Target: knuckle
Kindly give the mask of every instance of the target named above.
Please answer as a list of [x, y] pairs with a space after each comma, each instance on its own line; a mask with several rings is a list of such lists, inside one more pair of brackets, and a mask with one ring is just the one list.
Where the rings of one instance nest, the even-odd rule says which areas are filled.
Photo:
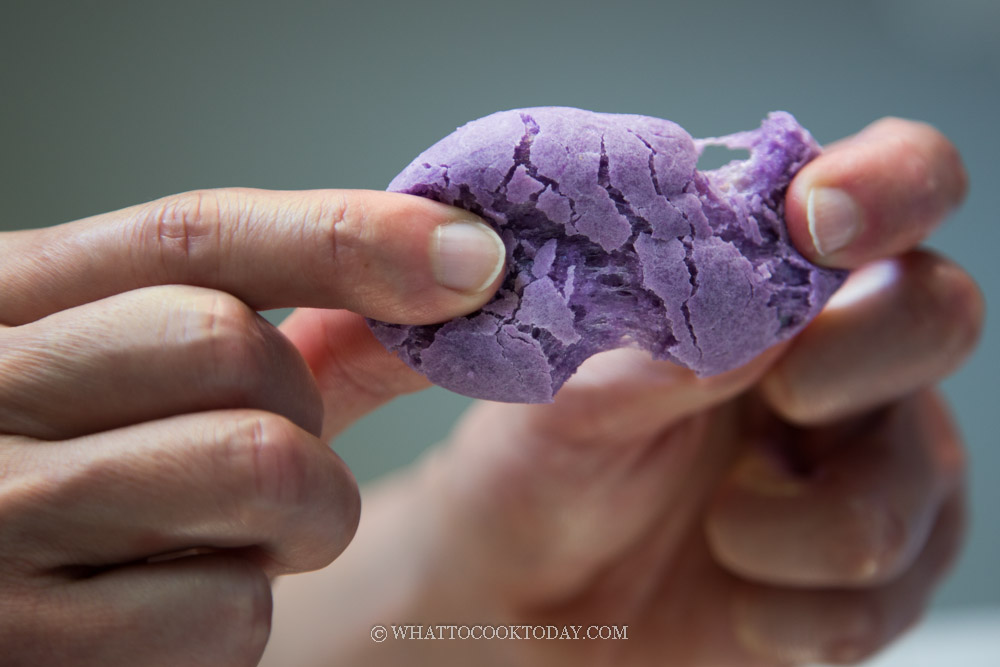
[[[318, 249], [318, 252], [310, 252], [306, 258], [297, 268], [300, 280], [305, 280], [319, 292], [328, 293], [338, 285], [337, 275], [351, 273], [353, 268], [344, 264], [358, 261], [359, 238], [365, 234], [364, 208], [349, 191], [338, 190], [319, 191], [312, 196], [295, 199], [295, 218], [303, 222], [297, 226], [298, 241], [302, 248]], [[351, 290], [365, 289], [363, 284], [355, 283], [350, 286]]]
[[203, 376], [213, 384], [213, 389], [233, 394], [232, 398], [238, 402], [244, 400], [262, 387], [266, 381], [265, 374], [266, 343], [257, 314], [240, 300], [226, 293], [205, 291], [196, 297], [182, 336], [192, 345], [203, 349], [210, 371]]
[[0, 431], [7, 433], [34, 433], [37, 427], [42, 426], [36, 417], [39, 394], [43, 394], [47, 378], [47, 369], [51, 369], [55, 362], [64, 361], [53, 357], [53, 347], [50, 341], [39, 341], [27, 336], [25, 340], [14, 340], [16, 332], [4, 332], [4, 336], [0, 341], [0, 375], [5, 381], [0, 384]]
[[[362, 268], [366, 262], [364, 249], [374, 243], [371, 237], [377, 229], [371, 224], [368, 210], [362, 197], [356, 197], [349, 191], [334, 191], [327, 195], [318, 197], [311, 202], [306, 217], [319, 232], [328, 250], [326, 254], [327, 263], [321, 266], [316, 279], [324, 281], [329, 290], [329, 271], [350, 272], [355, 267]], [[363, 283], [351, 286], [353, 290], [364, 289]]]
[[270, 548], [268, 556], [284, 571], [306, 571], [324, 567], [334, 560], [346, 547], [356, 530], [360, 516], [360, 495], [351, 475], [335, 455], [285, 419], [269, 413], [257, 413], [244, 417], [223, 447], [225, 464], [235, 469], [228, 475], [234, 490], [227, 494], [233, 504], [228, 514], [240, 525], [275, 530], [285, 536], [284, 541]]
[[141, 249], [154, 251], [143, 256], [158, 256], [162, 268], [169, 271], [179, 267], [185, 270], [198, 269], [198, 260], [203, 254], [202, 249], [217, 247], [221, 242], [222, 201], [218, 191], [208, 189], [191, 191], [166, 197], [150, 204], [137, 230], [141, 236]]
[[0, 521], [0, 544], [18, 545], [18, 550], [4, 555], [7, 570], [0, 578], [29, 572], [37, 566], [32, 561], [39, 546], [36, 534], [38, 517], [56, 506], [67, 485], [53, 480], [51, 474], [40, 470], [37, 461], [33, 461], [32, 444], [21, 439], [4, 437], [0, 442]]
[[315, 381], [301, 355], [292, 343], [255, 311], [237, 298], [227, 293], [203, 288], [170, 287], [183, 293], [175, 301], [175, 306], [164, 319], [163, 338], [167, 346], [179, 349], [190, 368], [198, 370], [193, 376], [201, 395], [209, 397], [215, 407], [267, 409], [289, 417], [308, 431], [319, 433], [323, 421], [322, 399]]
[[336, 191], [329, 196], [318, 197], [312, 204], [308, 218], [314, 221], [329, 239], [334, 248], [350, 248], [358, 241], [363, 240], [368, 227], [366, 209], [361, 198], [352, 198], [348, 191]]
[[230, 440], [226, 456], [235, 463], [238, 485], [243, 487], [243, 496], [250, 494], [252, 501], [248, 507], [253, 516], [248, 522], [255, 521], [260, 512], [278, 514], [306, 506], [314, 495], [312, 469], [316, 464], [313, 449], [301, 431], [285, 418], [269, 413], [259, 413], [242, 420], [237, 426], [236, 437]]

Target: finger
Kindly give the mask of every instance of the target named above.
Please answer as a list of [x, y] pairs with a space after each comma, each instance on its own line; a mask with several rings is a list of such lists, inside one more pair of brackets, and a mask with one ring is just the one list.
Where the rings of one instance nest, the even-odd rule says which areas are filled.
[[166, 562], [124, 567], [49, 589], [41, 602], [36, 601], [29, 613], [47, 622], [25, 624], [25, 632], [16, 638], [13, 654], [32, 665], [73, 665], [77, 667], [106, 667], [110, 665], [174, 666], [178, 665], [250, 667], [258, 663], [270, 631], [271, 593], [267, 578], [260, 569], [242, 559], [217, 555], [205, 555]]
[[[605, 443], [613, 435], [616, 441], [643, 442], [658, 435], [663, 429], [689, 415], [730, 398], [754, 383], [778, 356], [784, 347], [775, 346], [747, 365], [727, 373], [704, 378], [669, 362], [653, 361], [646, 352], [624, 349], [601, 354], [587, 360], [560, 392], [554, 404], [537, 406], [517, 405], [497, 406], [495, 412], [506, 428], [523, 426], [523, 437], [558, 437], [561, 441], [576, 443]], [[324, 439], [332, 438], [352, 422], [399, 395], [431, 386], [426, 378], [413, 371], [376, 340], [361, 317], [349, 312], [299, 308], [282, 323], [281, 329], [304, 357], [319, 385], [324, 405]]]
[[328, 564], [345, 548], [356, 530], [360, 502], [356, 483], [343, 461], [315, 437], [275, 414], [255, 411], [218, 411], [186, 415], [57, 443], [26, 442], [24, 438], [5, 445], [6, 481], [0, 490], [6, 498], [5, 530], [19, 539], [6, 542], [0, 550], [34, 554], [33, 565], [42, 570], [70, 566], [99, 567], [202, 547], [240, 550], [271, 574], [317, 569]]
[[[908, 567], [923, 547], [941, 501], [953, 492], [963, 474], [960, 440], [941, 401], [930, 392], [922, 392], [875, 418], [859, 420], [854, 424], [808, 432], [799, 430], [781, 435], [777, 426], [760, 435], [720, 488], [707, 516], [706, 529], [717, 562], [742, 577], [771, 584], [805, 587], [866, 586], [890, 580]], [[793, 471], [788, 452], [812, 458], [799, 464], [805, 470]], [[780, 438], [799, 440], [781, 444]]]
[[881, 260], [856, 272], [815, 320], [791, 344], [786, 353], [770, 368], [759, 387], [773, 410], [792, 422], [803, 424], [825, 423], [854, 414], [859, 414], [922, 387], [934, 384], [956, 368], [971, 353], [982, 327], [984, 311], [983, 298], [973, 281], [961, 268], [940, 256], [924, 251], [914, 251], [898, 258]]
[[515, 405], [497, 408], [496, 413], [505, 425], [498, 432], [509, 433], [511, 428], [519, 428], [516, 437], [579, 445], [602, 446], [608, 442], [644, 445], [667, 428], [688, 416], [720, 404], [741, 392], [758, 380], [785, 348], [779, 343], [744, 366], [718, 375], [701, 378], [691, 371], [665, 361], [653, 361], [647, 353], [630, 349], [622, 349], [600, 354], [587, 360], [561, 390], [553, 403], [544, 405]]
[[915, 623], [923, 613], [931, 594], [958, 552], [964, 528], [964, 508], [960, 495], [955, 494], [943, 507], [926, 547], [913, 567], [892, 584], [871, 590], [801, 590], [776, 588], [750, 583], [736, 585], [733, 603], [733, 619], [737, 634], [748, 651], [781, 664], [808, 664], [819, 663], [854, 664], [882, 648]]
[[219, 291], [181, 286], [144, 288], [53, 314], [35, 322], [0, 332], [0, 432], [15, 433], [41, 439], [63, 439], [184, 413], [227, 408], [256, 408], [285, 416], [304, 429], [319, 436], [323, 410], [316, 383], [294, 346], [276, 329], [238, 299]]
[[848, 141], [841, 142], [804, 167], [792, 182], [786, 198], [786, 218], [790, 237], [800, 252], [815, 263], [842, 268], [856, 268], [872, 260], [898, 254], [913, 247], [954, 208], [963, 200], [967, 189], [967, 176], [957, 149], [939, 132], [927, 124], [894, 118], [887, 118], [876, 122]]
[[314, 376], [322, 397], [324, 419], [321, 438], [328, 442], [349, 425], [369, 412], [400, 395], [429, 387], [430, 383], [425, 377], [414, 371], [377, 341], [362, 317], [345, 310], [297, 309], [281, 324], [281, 330], [294, 345]]
[[230, 293], [256, 309], [296, 306], [345, 308], [385, 321], [416, 324], [445, 320], [475, 310], [489, 298], [499, 281], [504, 259], [503, 242], [474, 214], [416, 196], [360, 190], [331, 190], [283, 192], [235, 188], [190, 192], [52, 228], [6, 234], [0, 247], [0, 313], [6, 324], [22, 324], [63, 309], [141, 287], [164, 284], [203, 286]]

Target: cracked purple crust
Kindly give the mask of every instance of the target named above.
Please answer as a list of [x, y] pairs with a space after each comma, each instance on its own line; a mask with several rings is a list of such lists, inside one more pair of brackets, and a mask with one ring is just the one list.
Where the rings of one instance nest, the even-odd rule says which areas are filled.
[[[500, 112], [466, 124], [425, 151], [390, 183], [388, 190], [422, 196], [473, 211], [495, 226], [507, 247], [507, 274], [494, 299], [474, 314], [437, 325], [405, 326], [370, 321], [375, 337], [436, 384], [472, 397], [511, 402], [548, 402], [585, 359], [602, 351], [631, 345], [709, 376], [742, 365], [772, 345], [797, 333], [819, 310], [847, 274], [812, 265], [790, 245], [783, 219], [785, 191], [793, 175], [821, 149], [787, 112], [771, 112], [759, 129], [719, 138], [695, 140], [673, 122], [643, 116], [596, 113], [572, 108], [544, 107]], [[700, 173], [695, 166], [705, 144], [750, 150], [750, 158]]]

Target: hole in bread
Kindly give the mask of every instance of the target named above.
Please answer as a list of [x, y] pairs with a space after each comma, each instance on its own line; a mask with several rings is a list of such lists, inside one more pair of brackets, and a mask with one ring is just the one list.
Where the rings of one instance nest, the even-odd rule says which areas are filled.
[[721, 167], [732, 161], [740, 161], [747, 160], [750, 154], [748, 150], [744, 149], [731, 149], [721, 145], [705, 145], [699, 157], [697, 164], [697, 169], [701, 171], [713, 170]]

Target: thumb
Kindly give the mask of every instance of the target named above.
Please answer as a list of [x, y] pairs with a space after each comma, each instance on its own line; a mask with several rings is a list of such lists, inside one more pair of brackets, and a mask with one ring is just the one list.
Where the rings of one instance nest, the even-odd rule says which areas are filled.
[[813, 262], [832, 267], [854, 269], [876, 259], [897, 255], [915, 247], [963, 200], [968, 186], [967, 175], [956, 147], [936, 129], [927, 124], [895, 118], [886, 118], [872, 124], [856, 135], [836, 143], [797, 174], [788, 191], [786, 217], [790, 237], [800, 251]]

